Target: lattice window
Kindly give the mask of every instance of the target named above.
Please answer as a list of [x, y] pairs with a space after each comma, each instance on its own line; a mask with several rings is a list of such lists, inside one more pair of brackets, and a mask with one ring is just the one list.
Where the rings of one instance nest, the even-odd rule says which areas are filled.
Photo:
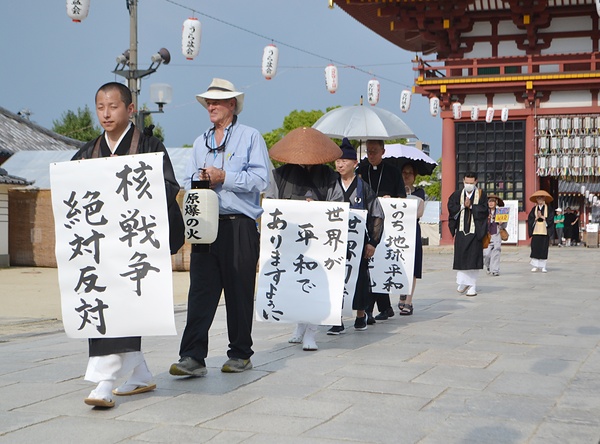
[[482, 122], [455, 122], [456, 136], [457, 175], [456, 180], [457, 186], [463, 179], [465, 173], [469, 171], [478, 173], [478, 186], [485, 190], [487, 194], [495, 194], [506, 200], [519, 200], [519, 211], [523, 211], [524, 207], [525, 193], [524, 185], [525, 179], [525, 164], [524, 160], [525, 146], [525, 120], [503, 122], [495, 121], [490, 123]]

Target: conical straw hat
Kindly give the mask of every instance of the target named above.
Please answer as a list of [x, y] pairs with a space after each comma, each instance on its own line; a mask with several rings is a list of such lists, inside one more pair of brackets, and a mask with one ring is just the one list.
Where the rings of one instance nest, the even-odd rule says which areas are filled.
[[271, 158], [277, 161], [291, 164], [304, 165], [313, 165], [322, 164], [333, 161], [341, 157], [342, 153], [341, 149], [328, 137], [319, 131], [310, 127], [300, 127], [291, 131], [271, 147], [269, 154]]
[[499, 207], [504, 207], [505, 204], [504, 203], [503, 199], [496, 195], [492, 194], [487, 196], [488, 200], [492, 198], [496, 199], [498, 208]]
[[544, 190], [538, 190], [531, 195], [529, 199], [531, 202], [536, 203], [537, 201], [536, 197], [544, 197], [546, 205], [554, 200], [552, 196], [547, 192]]

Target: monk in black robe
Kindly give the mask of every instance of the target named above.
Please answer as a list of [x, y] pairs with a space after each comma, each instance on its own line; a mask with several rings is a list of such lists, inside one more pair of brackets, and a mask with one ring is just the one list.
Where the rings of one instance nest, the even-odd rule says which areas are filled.
[[[129, 120], [134, 110], [131, 92], [126, 86], [112, 81], [100, 87], [96, 94], [96, 111], [98, 119], [105, 132], [97, 138], [85, 144], [74, 156], [71, 160], [90, 159], [95, 158], [156, 152], [164, 152], [163, 164], [170, 230], [170, 244], [171, 254], [175, 254], [184, 243], [184, 227], [182, 215], [176, 199], [180, 187], [175, 177], [174, 171], [165, 147], [159, 139], [140, 132]], [[89, 339], [89, 359], [85, 379], [99, 384], [84, 401], [88, 405], [109, 408], [115, 405], [111, 395], [130, 395], [154, 390], [157, 386], [152, 381], [152, 375], [148, 368], [141, 350], [141, 337], [129, 337], [125, 338], [109, 338]], [[127, 381], [116, 389], [112, 390], [113, 384], [116, 379], [127, 374], [133, 369], [133, 373]]]
[[[273, 179], [264, 194], [265, 198], [317, 201], [333, 201], [342, 202], [344, 198], [342, 191], [337, 185], [339, 175], [328, 166], [323, 164], [338, 159], [342, 153], [339, 147], [330, 139], [319, 131], [309, 127], [300, 127], [291, 131], [279, 141], [271, 147], [269, 154], [271, 158], [277, 161], [287, 163], [273, 170]], [[302, 343], [303, 350], [308, 351], [319, 350], [316, 341], [317, 326], [309, 323], [299, 322], [288, 343]]]
[[[356, 173], [368, 184], [375, 193], [377, 197], [385, 197], [406, 198], [406, 192], [404, 183], [401, 172], [397, 168], [390, 164], [383, 162], [383, 156], [385, 152], [384, 143], [382, 140], [366, 140], [367, 156], [367, 160], [360, 163]], [[368, 323], [372, 324], [377, 320], [385, 320], [395, 315], [392, 307], [389, 294], [383, 293], [373, 293], [374, 302], [367, 312], [368, 316]], [[376, 301], [379, 314], [373, 317], [372, 312]]]
[[530, 254], [532, 269], [532, 273], [540, 270], [544, 273], [548, 272], [546, 266], [550, 241], [553, 237], [554, 233], [554, 210], [549, 204], [553, 201], [553, 197], [544, 190], [538, 190], [530, 196], [530, 201], [537, 203], [529, 212], [527, 222], [528, 234], [531, 238], [531, 254]]
[[479, 270], [483, 268], [483, 238], [487, 235], [488, 201], [486, 193], [482, 190], [477, 188], [477, 181], [476, 174], [467, 172], [464, 177], [464, 189], [455, 191], [450, 197], [447, 204], [449, 215], [449, 228], [454, 240], [454, 254], [453, 269], [457, 271], [457, 291], [462, 294], [466, 292], [466, 296], [477, 296], [476, 284]]
[[[349, 202], [351, 209], [367, 210], [366, 227], [364, 241], [352, 303], [352, 309], [357, 311], [354, 328], [359, 331], [367, 330], [367, 317], [366, 312], [373, 303], [371, 290], [368, 264], [381, 240], [385, 215], [377, 197], [369, 185], [361, 178], [355, 175], [355, 171], [357, 164], [357, 153], [346, 137], [340, 146], [343, 155], [335, 161], [336, 170], [339, 174], [337, 185], [344, 195], [344, 201]], [[335, 325], [328, 330], [327, 335], [337, 335], [344, 332], [345, 328], [342, 320], [341, 325]]]

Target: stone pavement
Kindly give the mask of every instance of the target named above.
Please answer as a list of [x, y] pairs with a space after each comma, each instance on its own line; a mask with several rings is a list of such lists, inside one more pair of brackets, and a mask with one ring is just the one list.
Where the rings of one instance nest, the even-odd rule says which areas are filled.
[[479, 296], [470, 298], [457, 294], [449, 247], [425, 247], [424, 278], [417, 283], [414, 315], [379, 322], [363, 332], [353, 331], [351, 319], [346, 319], [347, 334], [327, 337], [323, 326], [318, 336], [319, 352], [304, 352], [300, 346], [286, 343], [294, 326], [254, 322], [254, 369], [240, 374], [221, 374], [227, 343], [224, 306], [220, 306], [211, 333], [208, 376], [196, 379], [174, 378], [168, 374], [169, 365], [178, 359], [179, 340], [184, 324], [187, 273], [174, 273], [176, 322], [179, 336], [143, 338], [143, 351], [159, 386], [155, 392], [129, 397], [117, 397], [115, 409], [94, 410], [82, 402], [94, 385], [83, 380], [87, 357], [87, 342], [67, 338], [61, 329], [56, 269], [14, 268], [0, 270], [0, 443], [344, 443], [599, 443], [600, 433], [600, 250], [581, 247], [551, 248], [548, 274], [530, 272], [528, 247], [503, 247], [501, 277], [480, 274]]

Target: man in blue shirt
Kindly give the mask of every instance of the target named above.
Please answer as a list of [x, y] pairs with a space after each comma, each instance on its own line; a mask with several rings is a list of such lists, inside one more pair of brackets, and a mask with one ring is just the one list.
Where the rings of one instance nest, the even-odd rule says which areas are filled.
[[170, 366], [170, 374], [178, 376], [204, 376], [207, 372], [205, 362], [208, 352], [209, 330], [214, 318], [222, 291], [225, 297], [229, 343], [228, 359], [220, 370], [224, 372], [241, 372], [253, 368], [250, 358], [253, 353], [251, 336], [256, 270], [259, 253], [259, 238], [256, 221], [263, 211], [259, 203], [260, 193], [269, 186], [269, 173], [271, 166], [265, 141], [256, 129], [238, 123], [238, 114], [242, 111], [244, 94], [235, 90], [234, 84], [226, 80], [215, 78], [205, 92], [195, 97], [206, 108], [213, 126], [195, 140], [192, 155], [186, 171], [185, 189], [189, 189], [192, 180], [208, 181], [210, 188], [217, 193], [219, 200], [219, 226], [217, 239], [211, 244], [196, 244], [192, 246], [190, 265], [190, 286], [188, 296], [187, 320], [179, 351], [180, 361]]

